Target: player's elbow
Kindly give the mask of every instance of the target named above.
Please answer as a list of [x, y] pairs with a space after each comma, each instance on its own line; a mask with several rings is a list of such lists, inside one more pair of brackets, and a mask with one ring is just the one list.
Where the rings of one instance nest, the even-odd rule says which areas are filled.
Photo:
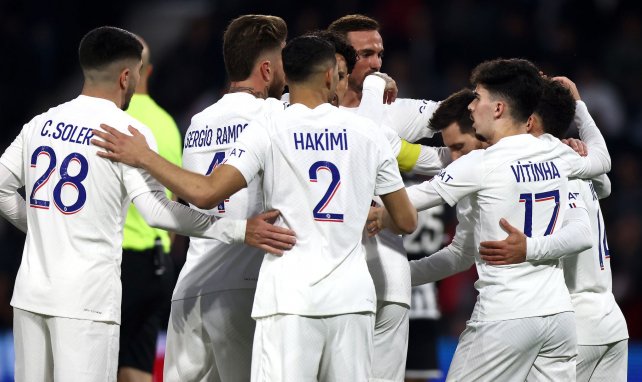
[[199, 209], [208, 210], [212, 209], [220, 203], [209, 195], [204, 193], [194, 196], [190, 202]]

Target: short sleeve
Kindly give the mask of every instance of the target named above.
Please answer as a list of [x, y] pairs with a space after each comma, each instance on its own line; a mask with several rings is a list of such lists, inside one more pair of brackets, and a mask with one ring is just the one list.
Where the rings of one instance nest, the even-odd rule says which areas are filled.
[[454, 206], [460, 199], [477, 191], [481, 188], [481, 179], [484, 177], [483, 172], [484, 168], [483, 163], [484, 150], [475, 150], [461, 157], [450, 164], [431, 180], [433, 186], [437, 192], [450, 206]]
[[246, 183], [248, 183], [263, 170], [268, 151], [271, 144], [271, 139], [265, 127], [269, 122], [265, 117], [260, 119], [251, 121], [240, 136], [231, 150], [228, 158], [225, 164], [233, 166], [240, 171], [245, 179]]

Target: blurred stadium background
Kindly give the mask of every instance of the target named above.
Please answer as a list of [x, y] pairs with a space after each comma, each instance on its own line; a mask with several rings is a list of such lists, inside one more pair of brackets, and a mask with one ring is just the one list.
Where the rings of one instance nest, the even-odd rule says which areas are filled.
[[[217, 100], [225, 90], [226, 82], [221, 51], [222, 33], [229, 19], [245, 13], [279, 14], [288, 24], [291, 37], [315, 29], [324, 28], [337, 17], [351, 13], [364, 13], [381, 21], [385, 50], [383, 70], [396, 79], [402, 97], [438, 100], [467, 85], [470, 69], [483, 60], [498, 57], [522, 57], [532, 60], [548, 75], [566, 75], [577, 83], [581, 95], [606, 138], [613, 160], [613, 194], [602, 202], [612, 258], [614, 293], [627, 319], [631, 339], [629, 353], [629, 381], [642, 380], [642, 196], [641, 170], [642, 144], [642, 4], [634, 0], [518, 0], [510, 1], [334, 0], [311, 2], [238, 0], [234, 1], [176, 0], [143, 1], [137, 0], [87, 1], [1, 0], [0, 5], [0, 72], [4, 74], [0, 94], [1, 145], [3, 151], [31, 117], [76, 96], [81, 88], [81, 77], [76, 52], [79, 40], [89, 29], [102, 25], [120, 26], [143, 36], [149, 42], [156, 71], [151, 79], [150, 90], [153, 97], [174, 116], [183, 132], [187, 129], [191, 116]], [[0, 218], [0, 376], [0, 382], [13, 380], [12, 312], [9, 303], [25, 236]], [[446, 371], [458, 336], [476, 298], [472, 283], [476, 276], [473, 270], [438, 284], [441, 313], [440, 363]], [[456, 223], [450, 209], [439, 215], [442, 229], [426, 232], [439, 247], [448, 244]], [[179, 236], [172, 253], [179, 267], [184, 260], [187, 239]], [[162, 363], [163, 344], [159, 342], [159, 367]], [[439, 144], [438, 138], [428, 143]]]

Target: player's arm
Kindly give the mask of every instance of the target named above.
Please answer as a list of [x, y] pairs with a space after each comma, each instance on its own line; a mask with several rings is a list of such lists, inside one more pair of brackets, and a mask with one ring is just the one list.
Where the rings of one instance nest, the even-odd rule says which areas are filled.
[[295, 242], [294, 232], [288, 229], [271, 225], [279, 215], [279, 211], [271, 211], [252, 217], [247, 220], [221, 219], [200, 212], [168, 199], [162, 191], [152, 191], [143, 193], [135, 197], [132, 201], [147, 223], [153, 227], [170, 231], [176, 232], [182, 235], [215, 239], [228, 244], [233, 243], [243, 243], [256, 247], [274, 254], [282, 254], [284, 250], [290, 249]]
[[595, 177], [591, 179], [592, 184], [599, 199], [603, 199], [607, 197], [611, 194], [611, 183], [610, 179], [607, 174], [602, 174], [601, 176]]
[[476, 252], [473, 233], [474, 227], [466, 216], [458, 214], [459, 222], [456, 228], [455, 236], [449, 245], [429, 256], [409, 262], [411, 273], [411, 282], [412, 286], [435, 282], [468, 269], [475, 263], [474, 255]]
[[102, 141], [94, 138], [91, 143], [106, 150], [105, 152], [98, 151], [98, 155], [109, 160], [120, 162], [128, 165], [145, 169], [157, 180], [180, 198], [202, 209], [211, 209], [222, 201], [241, 189], [247, 186], [245, 179], [241, 173], [233, 167], [225, 165], [218, 166], [210, 175], [202, 175], [181, 168], [168, 161], [149, 148], [144, 136], [135, 127], [129, 126], [131, 136], [120, 132], [112, 127], [102, 124], [101, 126], [105, 131], [94, 130], [94, 135], [102, 139]]
[[587, 210], [583, 208], [571, 208], [566, 211], [562, 227], [551, 235], [531, 238], [527, 237], [518, 229], [509, 224], [504, 218], [500, 220], [501, 227], [508, 233], [508, 237], [501, 241], [491, 241], [481, 242], [479, 252], [483, 260], [490, 265], [500, 265], [515, 264], [527, 261], [533, 262], [535, 261], [559, 259], [565, 256], [581, 252], [592, 247], [592, 238], [590, 222]]
[[390, 211], [388, 215], [389, 223], [396, 233], [403, 234], [413, 233], [417, 226], [418, 217], [417, 216], [417, 211], [413, 206], [408, 198], [405, 188], [400, 188], [402, 189], [385, 194], [380, 195], [382, 201], [385, 206], [385, 210]]
[[583, 160], [582, 168], [578, 171], [577, 176], [587, 180], [598, 175], [608, 173], [611, 168], [611, 158], [603, 136], [593, 119], [589, 113], [585, 103], [581, 99], [577, 88], [573, 82], [566, 77], [554, 77], [553, 80], [558, 81], [568, 88], [576, 101], [576, 108], [574, 122], [577, 126], [580, 138], [588, 147], [588, 154]]
[[[415, 210], [423, 210], [445, 203], [445, 201], [437, 192], [429, 181], [407, 187], [404, 192]], [[402, 231], [386, 205], [385, 207], [371, 207], [368, 217], [367, 230], [370, 237], [374, 236], [384, 229], [388, 229], [397, 234], [408, 233]]]
[[22, 186], [19, 178], [12, 173], [8, 168], [1, 164], [0, 165], [0, 213], [4, 218], [23, 232], [27, 233], [27, 220], [26, 205], [25, 201], [17, 191]]

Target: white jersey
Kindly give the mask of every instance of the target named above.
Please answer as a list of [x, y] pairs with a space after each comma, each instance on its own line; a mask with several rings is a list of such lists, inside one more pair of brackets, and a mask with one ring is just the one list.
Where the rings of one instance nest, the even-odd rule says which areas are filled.
[[577, 200], [582, 200], [588, 210], [592, 229], [593, 247], [578, 254], [562, 257], [562, 263], [566, 284], [570, 293], [576, 316], [578, 345], [603, 345], [613, 343], [628, 338], [628, 333], [625, 319], [612, 293], [612, 281], [609, 250], [606, 235], [605, 225], [598, 198], [591, 181], [573, 180], [569, 186], [569, 203], [573, 204]]
[[239, 139], [227, 163], [237, 168], [248, 182], [261, 174], [266, 208], [280, 210], [281, 217], [278, 223], [297, 232], [297, 244], [281, 257], [266, 255], [261, 266], [252, 315], [256, 318], [277, 314], [292, 314], [313, 316], [332, 315], [356, 312], [374, 312], [376, 307], [374, 286], [366, 265], [364, 250], [360, 240], [373, 195], [387, 194], [401, 189], [403, 185], [396, 161], [387, 142], [372, 121], [326, 104], [310, 109], [301, 104], [293, 104], [285, 110], [253, 121]]
[[[374, 121], [379, 127], [388, 141], [396, 157], [401, 149], [401, 137], [407, 140], [416, 140], [433, 135], [434, 131], [428, 128], [428, 122], [438, 105], [436, 102], [410, 99], [399, 99], [391, 105], [386, 105], [382, 103], [385, 81], [376, 75], [369, 75], [364, 82], [363, 95], [359, 108], [351, 108], [341, 107], [341, 109], [357, 113]], [[364, 231], [363, 240], [366, 250], [368, 266], [375, 285], [378, 301], [401, 303], [410, 306], [411, 301], [410, 271], [402, 236], [385, 230], [374, 237], [368, 237]], [[442, 160], [443, 156], [438, 154], [438, 149], [427, 147], [430, 160], [424, 167], [434, 170], [427, 175], [436, 175], [440, 169], [444, 167]]]
[[[475, 249], [481, 241], [504, 239], [506, 235], [497, 222], [505, 217], [511, 225], [521, 228], [526, 235], [535, 237], [549, 235], [554, 231], [558, 221], [562, 221], [568, 199], [568, 177], [585, 176], [592, 171], [589, 160], [581, 157], [557, 140], [539, 139], [527, 134], [520, 134], [504, 138], [486, 150], [475, 150], [455, 161], [430, 182], [436, 191], [451, 206], [467, 195], [471, 195], [472, 212], [477, 222], [475, 228]], [[573, 310], [564, 282], [563, 272], [556, 259], [534, 263], [526, 263], [504, 266], [492, 266], [477, 260], [479, 279], [475, 285], [480, 294], [471, 319], [482, 321], [502, 320], [552, 314]]]
[[[246, 93], [231, 93], [225, 95], [217, 102], [194, 116], [185, 136], [183, 151], [183, 167], [188, 170], [207, 175], [217, 166], [225, 162], [229, 156], [233, 146], [250, 121], [258, 116], [285, 109], [282, 102], [272, 98], [260, 99]], [[257, 248], [247, 246], [242, 243], [228, 244], [216, 240], [191, 237], [185, 263], [180, 273], [172, 299], [177, 300], [194, 297], [221, 290], [255, 288], [264, 252]], [[212, 215], [237, 219], [245, 219], [263, 211], [262, 187], [260, 180], [252, 180], [246, 188], [239, 191], [210, 211], [201, 211]]]
[[146, 138], [150, 146], [155, 149], [155, 141], [149, 129], [120, 109], [112, 101], [82, 95], [35, 117], [23, 127], [22, 131], [0, 159], [0, 163], [8, 168], [24, 184], [26, 193], [28, 229], [22, 261], [17, 276], [11, 305], [17, 308], [46, 315], [111, 322], [120, 322], [121, 294], [120, 268], [122, 252], [122, 229], [127, 208], [131, 198], [152, 191], [164, 191], [163, 187], [144, 171], [119, 163], [109, 161], [97, 156], [97, 148], [89, 143], [95, 129], [103, 122], [126, 133], [128, 124], [136, 127]]

